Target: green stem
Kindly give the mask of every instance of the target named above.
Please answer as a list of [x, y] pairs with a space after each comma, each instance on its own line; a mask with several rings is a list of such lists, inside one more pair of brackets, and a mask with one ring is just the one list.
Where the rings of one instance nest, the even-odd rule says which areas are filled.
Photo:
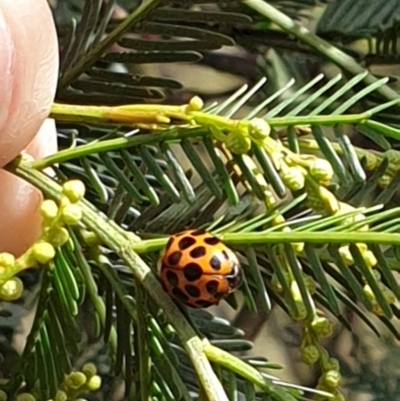
[[[261, 0], [245, 0], [243, 3], [275, 23], [285, 31], [293, 35], [302, 42], [307, 44], [321, 54], [344, 70], [353, 75], [367, 72], [353, 58], [332, 45], [328, 42], [311, 33], [308, 29], [294, 21], [289, 17], [271, 5]], [[398, 99], [399, 95], [386, 85], [377, 88], [377, 92], [381, 94], [385, 99], [391, 100]], [[369, 71], [363, 81], [368, 85], [376, 83], [378, 80]]]
[[330, 243], [331, 244], [359, 243], [386, 245], [400, 245], [400, 234], [394, 233], [353, 232], [298, 232], [270, 232], [264, 233], [227, 234], [223, 235], [223, 239], [226, 243], [234, 245], [249, 244], [257, 245], [258, 244], [262, 245], [268, 243], [291, 243], [302, 242], [320, 244]]
[[99, 58], [103, 56], [106, 51], [110, 48], [112, 44], [119, 40], [126, 31], [131, 28], [160, 3], [160, 0], [148, 0], [143, 2], [140, 6], [113, 31], [108, 35], [96, 46], [83, 56], [77, 64], [66, 72], [66, 73], [61, 79], [59, 83], [59, 90], [65, 89], [87, 69], [93, 65]]
[[[127, 240], [128, 235], [124, 235], [122, 230], [117, 230], [111, 225], [106, 216], [84, 202], [77, 203], [81, 207], [83, 214], [82, 223], [97, 235], [101, 241], [108, 246], [122, 258], [134, 276], [163, 311], [166, 317], [175, 329], [178, 336], [191, 362], [210, 401], [229, 401], [220, 382], [216, 376], [204, 352], [204, 343], [197, 335], [173, 301], [163, 290], [158, 280], [150, 268], [133, 250], [134, 241]], [[62, 195], [62, 190], [60, 186], [44, 175], [32, 169], [29, 163], [24, 163], [21, 159], [6, 167], [11, 171], [38, 188], [50, 198], [60, 202]]]
[[[317, 232], [264, 232], [242, 233], [227, 233], [219, 236], [227, 245], [246, 246], [253, 246], [271, 244], [298, 243], [300, 242], [318, 244], [340, 244], [359, 243], [396, 246], [400, 245], [400, 234], [394, 233], [354, 232], [336, 232], [321, 231]], [[146, 240], [133, 244], [132, 249], [139, 254], [157, 251], [164, 247], [169, 238], [158, 238], [156, 239]]]
[[[33, 168], [40, 170], [55, 164], [60, 163], [94, 154], [116, 150], [147, 144], [158, 143], [167, 141], [180, 140], [186, 138], [206, 136], [209, 131], [205, 127], [189, 128], [181, 127], [180, 129], [169, 129], [165, 131], [154, 132], [150, 134], [144, 134], [128, 137], [99, 141], [101, 142], [93, 142], [73, 148], [62, 150], [53, 155], [47, 157], [32, 163]], [[335, 116], [326, 115], [314, 116], [280, 117], [268, 120], [268, 124], [272, 127], [283, 127], [307, 125], [313, 124], [324, 125], [366, 123], [371, 115], [368, 112], [360, 114]], [[206, 121], [212, 121], [212, 115]]]

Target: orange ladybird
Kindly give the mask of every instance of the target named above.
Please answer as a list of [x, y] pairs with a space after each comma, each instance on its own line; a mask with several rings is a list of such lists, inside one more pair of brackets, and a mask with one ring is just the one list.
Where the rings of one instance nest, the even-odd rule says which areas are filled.
[[241, 284], [241, 271], [238, 259], [234, 252], [224, 245], [220, 239], [203, 230], [190, 230], [171, 236], [159, 261], [159, 272], [163, 289], [175, 299], [193, 308], [204, 308], [218, 303], [236, 289]]

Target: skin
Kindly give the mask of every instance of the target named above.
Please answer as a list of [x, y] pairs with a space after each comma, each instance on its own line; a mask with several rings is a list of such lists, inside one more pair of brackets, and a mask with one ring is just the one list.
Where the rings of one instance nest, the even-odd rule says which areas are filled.
[[[37, 159], [54, 153], [57, 149], [55, 121], [47, 119], [55, 95], [58, 73], [58, 49], [56, 32], [50, 9], [46, 0], [0, 0], [0, 97], [1, 101], [0, 114], [0, 167], [11, 161], [21, 152], [25, 152]], [[29, 248], [40, 235], [41, 221], [39, 210], [42, 199], [40, 191], [12, 174], [0, 169], [0, 252], [9, 252], [18, 257]]]

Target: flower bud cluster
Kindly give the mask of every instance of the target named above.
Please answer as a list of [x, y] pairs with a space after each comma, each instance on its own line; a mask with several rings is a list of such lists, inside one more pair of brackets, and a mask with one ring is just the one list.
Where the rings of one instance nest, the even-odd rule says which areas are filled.
[[[303, 330], [302, 343], [300, 349], [300, 354], [303, 362], [309, 365], [313, 365], [318, 363], [321, 371], [321, 375], [318, 382], [317, 388], [333, 395], [333, 399], [338, 401], [343, 399], [339, 389], [341, 382], [340, 366], [338, 360], [330, 357], [326, 349], [321, 345], [320, 341], [332, 335], [333, 329], [332, 323], [325, 316], [317, 316], [309, 323], [305, 323], [305, 326]], [[325, 398], [318, 396], [320, 401], [327, 401]]]
[[[47, 401], [86, 401], [80, 396], [89, 392], [94, 392], [100, 389], [102, 381], [99, 375], [98, 377], [96, 366], [92, 363], [87, 363], [82, 367], [82, 371], [74, 371], [65, 376], [64, 380], [59, 387], [53, 399]], [[33, 394], [26, 392], [18, 394], [15, 400], [18, 401], [38, 401], [39, 399]], [[4, 391], [0, 390], [0, 401], [7, 401], [8, 399], [7, 395]]]
[[14, 301], [20, 298], [24, 290], [22, 281], [16, 275], [25, 269], [39, 265], [44, 265], [50, 262], [55, 256], [56, 252], [56, 248], [61, 246], [69, 240], [69, 233], [65, 226], [79, 224], [82, 218], [82, 211], [78, 203], [84, 196], [85, 192], [85, 185], [80, 181], [76, 180], [72, 180], [65, 183], [62, 188], [63, 196], [59, 205], [52, 200], [43, 200], [40, 210], [43, 219], [42, 224], [42, 233], [39, 239], [20, 257], [16, 259], [14, 256], [8, 253], [0, 253], [0, 299], [7, 301]]
[[71, 400], [75, 400], [83, 394], [89, 392], [93, 392], [98, 390], [101, 386], [101, 378], [97, 374], [97, 369], [93, 363], [87, 363], [82, 367], [82, 371], [76, 371], [72, 372], [66, 376], [54, 400], [55, 401]]
[[384, 158], [389, 161], [388, 166], [383, 174], [379, 177], [378, 181], [378, 185], [383, 189], [387, 187], [392, 181], [397, 174], [400, 168], [400, 153], [398, 150], [390, 149], [384, 153]]

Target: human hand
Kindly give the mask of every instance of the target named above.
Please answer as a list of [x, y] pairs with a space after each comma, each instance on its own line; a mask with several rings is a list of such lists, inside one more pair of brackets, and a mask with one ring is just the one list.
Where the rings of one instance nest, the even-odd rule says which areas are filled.
[[[55, 95], [58, 73], [58, 48], [56, 32], [51, 12], [46, 0], [0, 0], [0, 97], [1, 101], [0, 112], [0, 167], [4, 166], [22, 152], [26, 152], [35, 158], [41, 158], [54, 153], [57, 149], [55, 121], [47, 119]], [[0, 168], [0, 252], [8, 252], [17, 257], [27, 250], [40, 235], [41, 221], [39, 210], [42, 199], [41, 192], [23, 180]]]

